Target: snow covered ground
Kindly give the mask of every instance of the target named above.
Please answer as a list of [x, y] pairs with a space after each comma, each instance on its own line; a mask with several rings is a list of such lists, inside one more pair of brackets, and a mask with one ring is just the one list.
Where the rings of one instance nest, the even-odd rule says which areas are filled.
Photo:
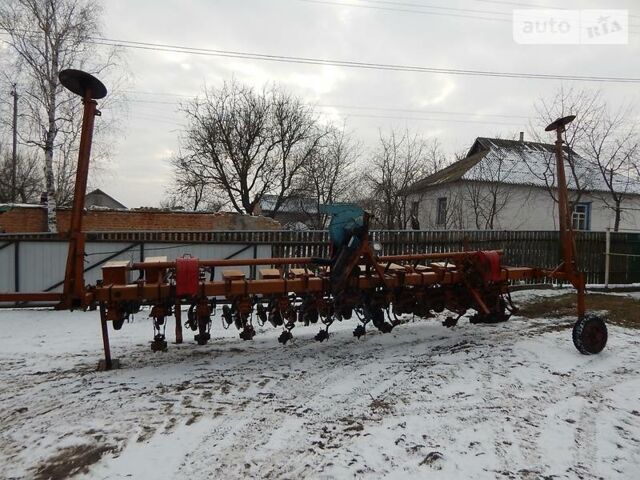
[[[269, 328], [252, 342], [242, 342], [234, 330], [222, 331], [218, 318], [214, 322], [214, 338], [208, 346], [196, 346], [189, 332], [183, 345], [170, 344], [168, 353], [152, 353], [147, 346], [153, 331], [143, 311], [119, 332], [111, 332], [113, 354], [122, 360], [123, 369], [101, 373], [94, 371], [102, 347], [97, 313], [0, 310], [0, 478], [97, 478], [101, 479], [140, 478], [405, 478], [638, 478], [640, 467], [640, 344], [637, 331], [611, 326], [609, 345], [601, 355], [586, 357], [574, 350], [570, 336], [571, 319], [527, 320], [518, 317], [500, 325], [472, 325], [463, 319], [455, 329], [445, 329], [435, 319], [410, 321], [387, 335], [372, 332], [359, 342], [352, 337], [355, 321], [333, 326], [330, 341], [320, 344], [312, 340], [319, 327], [295, 328], [295, 341], [284, 347], [276, 341], [279, 331]], [[516, 302], [555, 292], [516, 292]]]

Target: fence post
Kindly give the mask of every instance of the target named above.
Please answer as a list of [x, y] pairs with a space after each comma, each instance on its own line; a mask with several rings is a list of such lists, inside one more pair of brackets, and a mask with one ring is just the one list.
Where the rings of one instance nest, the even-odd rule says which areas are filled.
[[605, 250], [605, 289], [608, 289], [609, 282], [610, 268], [610, 227], [607, 227], [606, 230], [605, 245], [606, 243]]
[[14, 244], [14, 292], [20, 292], [20, 277], [19, 273], [20, 267], [20, 241], [16, 241]]

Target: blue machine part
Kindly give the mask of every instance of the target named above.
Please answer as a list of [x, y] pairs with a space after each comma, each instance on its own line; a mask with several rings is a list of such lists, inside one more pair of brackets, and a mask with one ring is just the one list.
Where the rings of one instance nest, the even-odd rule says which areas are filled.
[[331, 220], [329, 226], [330, 238], [333, 245], [336, 249], [342, 246], [350, 240], [355, 230], [364, 226], [365, 221], [364, 216], [365, 212], [362, 208], [354, 204], [346, 203], [337, 203], [333, 204], [320, 206], [320, 211], [331, 215]]

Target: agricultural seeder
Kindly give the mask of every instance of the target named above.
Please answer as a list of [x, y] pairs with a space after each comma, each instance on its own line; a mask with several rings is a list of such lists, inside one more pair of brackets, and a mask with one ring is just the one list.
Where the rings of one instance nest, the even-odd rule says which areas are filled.
[[[327, 205], [324, 212], [331, 216], [330, 227], [331, 255], [327, 258], [273, 258], [238, 260], [205, 260], [189, 257], [169, 261], [164, 257], [150, 257], [141, 262], [115, 261], [104, 264], [102, 279], [94, 286], [86, 286], [83, 278], [84, 240], [82, 222], [94, 119], [98, 113], [96, 100], [106, 96], [106, 87], [94, 77], [78, 70], [66, 70], [60, 73], [61, 84], [84, 99], [84, 112], [64, 286], [63, 293], [20, 293], [0, 294], [0, 302], [57, 301], [60, 309], [99, 308], [105, 354], [99, 368], [108, 369], [118, 366], [117, 360], [111, 358], [108, 324], [119, 331], [127, 319], [147, 305], [154, 330], [151, 346], [152, 351], [167, 351], [166, 327], [170, 317], [175, 317], [175, 343], [183, 343], [183, 325], [196, 332], [193, 339], [200, 345], [209, 343], [214, 318], [218, 316], [224, 328], [235, 326], [242, 340], [251, 340], [256, 334], [255, 325], [269, 325], [282, 330], [278, 339], [283, 345], [292, 340], [295, 326], [315, 324], [320, 327], [315, 339], [321, 342], [329, 339], [329, 327], [336, 321], [355, 319], [359, 321], [352, 334], [357, 338], [363, 337], [370, 326], [387, 334], [401, 323], [400, 316], [410, 314], [426, 318], [445, 311], [449, 312], [442, 324], [450, 328], [471, 310], [470, 323], [493, 323], [506, 321], [517, 310], [510, 298], [510, 285], [517, 281], [548, 278], [572, 284], [577, 291], [577, 321], [573, 329], [573, 343], [582, 354], [598, 354], [607, 344], [607, 328], [602, 318], [585, 312], [585, 277], [576, 268], [574, 236], [569, 219], [568, 198], [563, 156], [563, 132], [573, 116], [560, 118], [545, 129], [556, 132], [556, 155], [560, 240], [563, 262], [553, 270], [530, 267], [510, 267], [502, 264], [503, 251], [468, 251], [380, 256], [380, 249], [369, 240], [369, 214], [357, 206], [348, 204]], [[250, 267], [256, 273], [248, 279], [243, 267]], [[214, 271], [221, 271], [221, 280], [215, 280]]]

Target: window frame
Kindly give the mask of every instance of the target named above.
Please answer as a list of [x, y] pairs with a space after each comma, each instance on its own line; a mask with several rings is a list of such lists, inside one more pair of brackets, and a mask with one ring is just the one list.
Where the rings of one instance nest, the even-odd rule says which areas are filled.
[[411, 205], [411, 217], [413, 217], [417, 219], [419, 214], [419, 208], [420, 202], [418, 201], [413, 201]]
[[[573, 204], [571, 214], [571, 226], [573, 230], [578, 231], [591, 231], [591, 216], [592, 206], [591, 202], [577, 202]], [[584, 211], [578, 211], [578, 209], [584, 209]], [[582, 226], [585, 228], [580, 228]]]
[[436, 226], [446, 226], [447, 208], [447, 197], [438, 197], [436, 204]]

